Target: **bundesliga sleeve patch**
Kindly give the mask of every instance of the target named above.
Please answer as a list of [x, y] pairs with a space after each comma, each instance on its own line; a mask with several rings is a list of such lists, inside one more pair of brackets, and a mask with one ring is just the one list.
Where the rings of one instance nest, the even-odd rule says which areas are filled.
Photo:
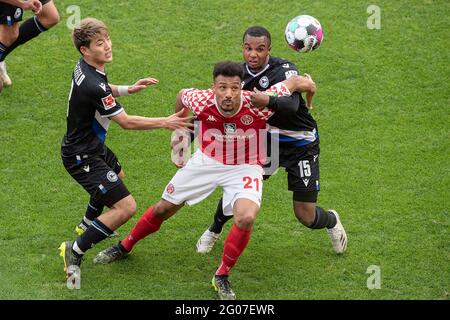
[[101, 99], [102, 101], [103, 107], [106, 109], [104, 110], [108, 110], [116, 106], [116, 102], [114, 97], [111, 95], [113, 94], [109, 94], [109, 95]]
[[285, 74], [286, 79], [288, 79], [293, 76], [296, 75], [298, 75], [298, 72], [295, 70], [288, 70], [290, 71], [286, 71]]

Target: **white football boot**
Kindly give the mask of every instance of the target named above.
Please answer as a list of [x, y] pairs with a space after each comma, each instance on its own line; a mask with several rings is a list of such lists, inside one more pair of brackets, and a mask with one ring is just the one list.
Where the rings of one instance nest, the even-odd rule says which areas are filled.
[[329, 210], [329, 212], [332, 212], [336, 217], [337, 221], [336, 225], [332, 228], [331, 229], [327, 229], [327, 232], [331, 240], [333, 248], [336, 253], [337, 254], [341, 254], [345, 252], [346, 251], [348, 239], [344, 228], [340, 220], [339, 214], [334, 210]]
[[217, 233], [211, 232], [208, 228], [202, 235], [199, 239], [196, 245], [197, 251], [199, 253], [209, 253], [212, 249], [215, 243], [218, 239], [220, 237], [221, 233]]
[[2, 81], [4, 86], [11, 86], [12, 82], [10, 78], [7, 73], [5, 61], [1, 61], [3, 62], [0, 62], [0, 78]]

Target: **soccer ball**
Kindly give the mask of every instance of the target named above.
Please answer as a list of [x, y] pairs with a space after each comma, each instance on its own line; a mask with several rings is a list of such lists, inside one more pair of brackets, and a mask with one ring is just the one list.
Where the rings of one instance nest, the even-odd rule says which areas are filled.
[[291, 20], [287, 25], [285, 31], [285, 37], [288, 44], [291, 48], [299, 52], [309, 52], [318, 48], [323, 40], [323, 30], [319, 21], [313, 17], [308, 15], [300, 15]]

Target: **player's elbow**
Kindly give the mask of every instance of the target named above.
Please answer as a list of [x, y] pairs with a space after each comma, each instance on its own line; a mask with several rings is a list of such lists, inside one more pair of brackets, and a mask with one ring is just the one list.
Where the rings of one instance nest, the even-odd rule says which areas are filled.
[[297, 82], [297, 88], [299, 92], [309, 92], [314, 93], [317, 89], [315, 82], [311, 79], [303, 76], [299, 76], [296, 78]]

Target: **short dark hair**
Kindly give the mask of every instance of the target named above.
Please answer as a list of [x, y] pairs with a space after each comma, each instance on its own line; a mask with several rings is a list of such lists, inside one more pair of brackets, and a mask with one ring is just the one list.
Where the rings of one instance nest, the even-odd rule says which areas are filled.
[[227, 77], [233, 77], [238, 76], [242, 81], [244, 78], [244, 71], [243, 67], [240, 63], [229, 61], [224, 61], [216, 64], [215, 64], [213, 72], [213, 78], [214, 80], [220, 75]]
[[268, 40], [268, 44], [270, 47], [271, 43], [271, 35], [269, 31], [265, 28], [261, 26], [254, 26], [250, 27], [244, 32], [242, 41], [244, 42], [244, 40], [247, 34], [248, 35], [254, 37], [266, 37]]

